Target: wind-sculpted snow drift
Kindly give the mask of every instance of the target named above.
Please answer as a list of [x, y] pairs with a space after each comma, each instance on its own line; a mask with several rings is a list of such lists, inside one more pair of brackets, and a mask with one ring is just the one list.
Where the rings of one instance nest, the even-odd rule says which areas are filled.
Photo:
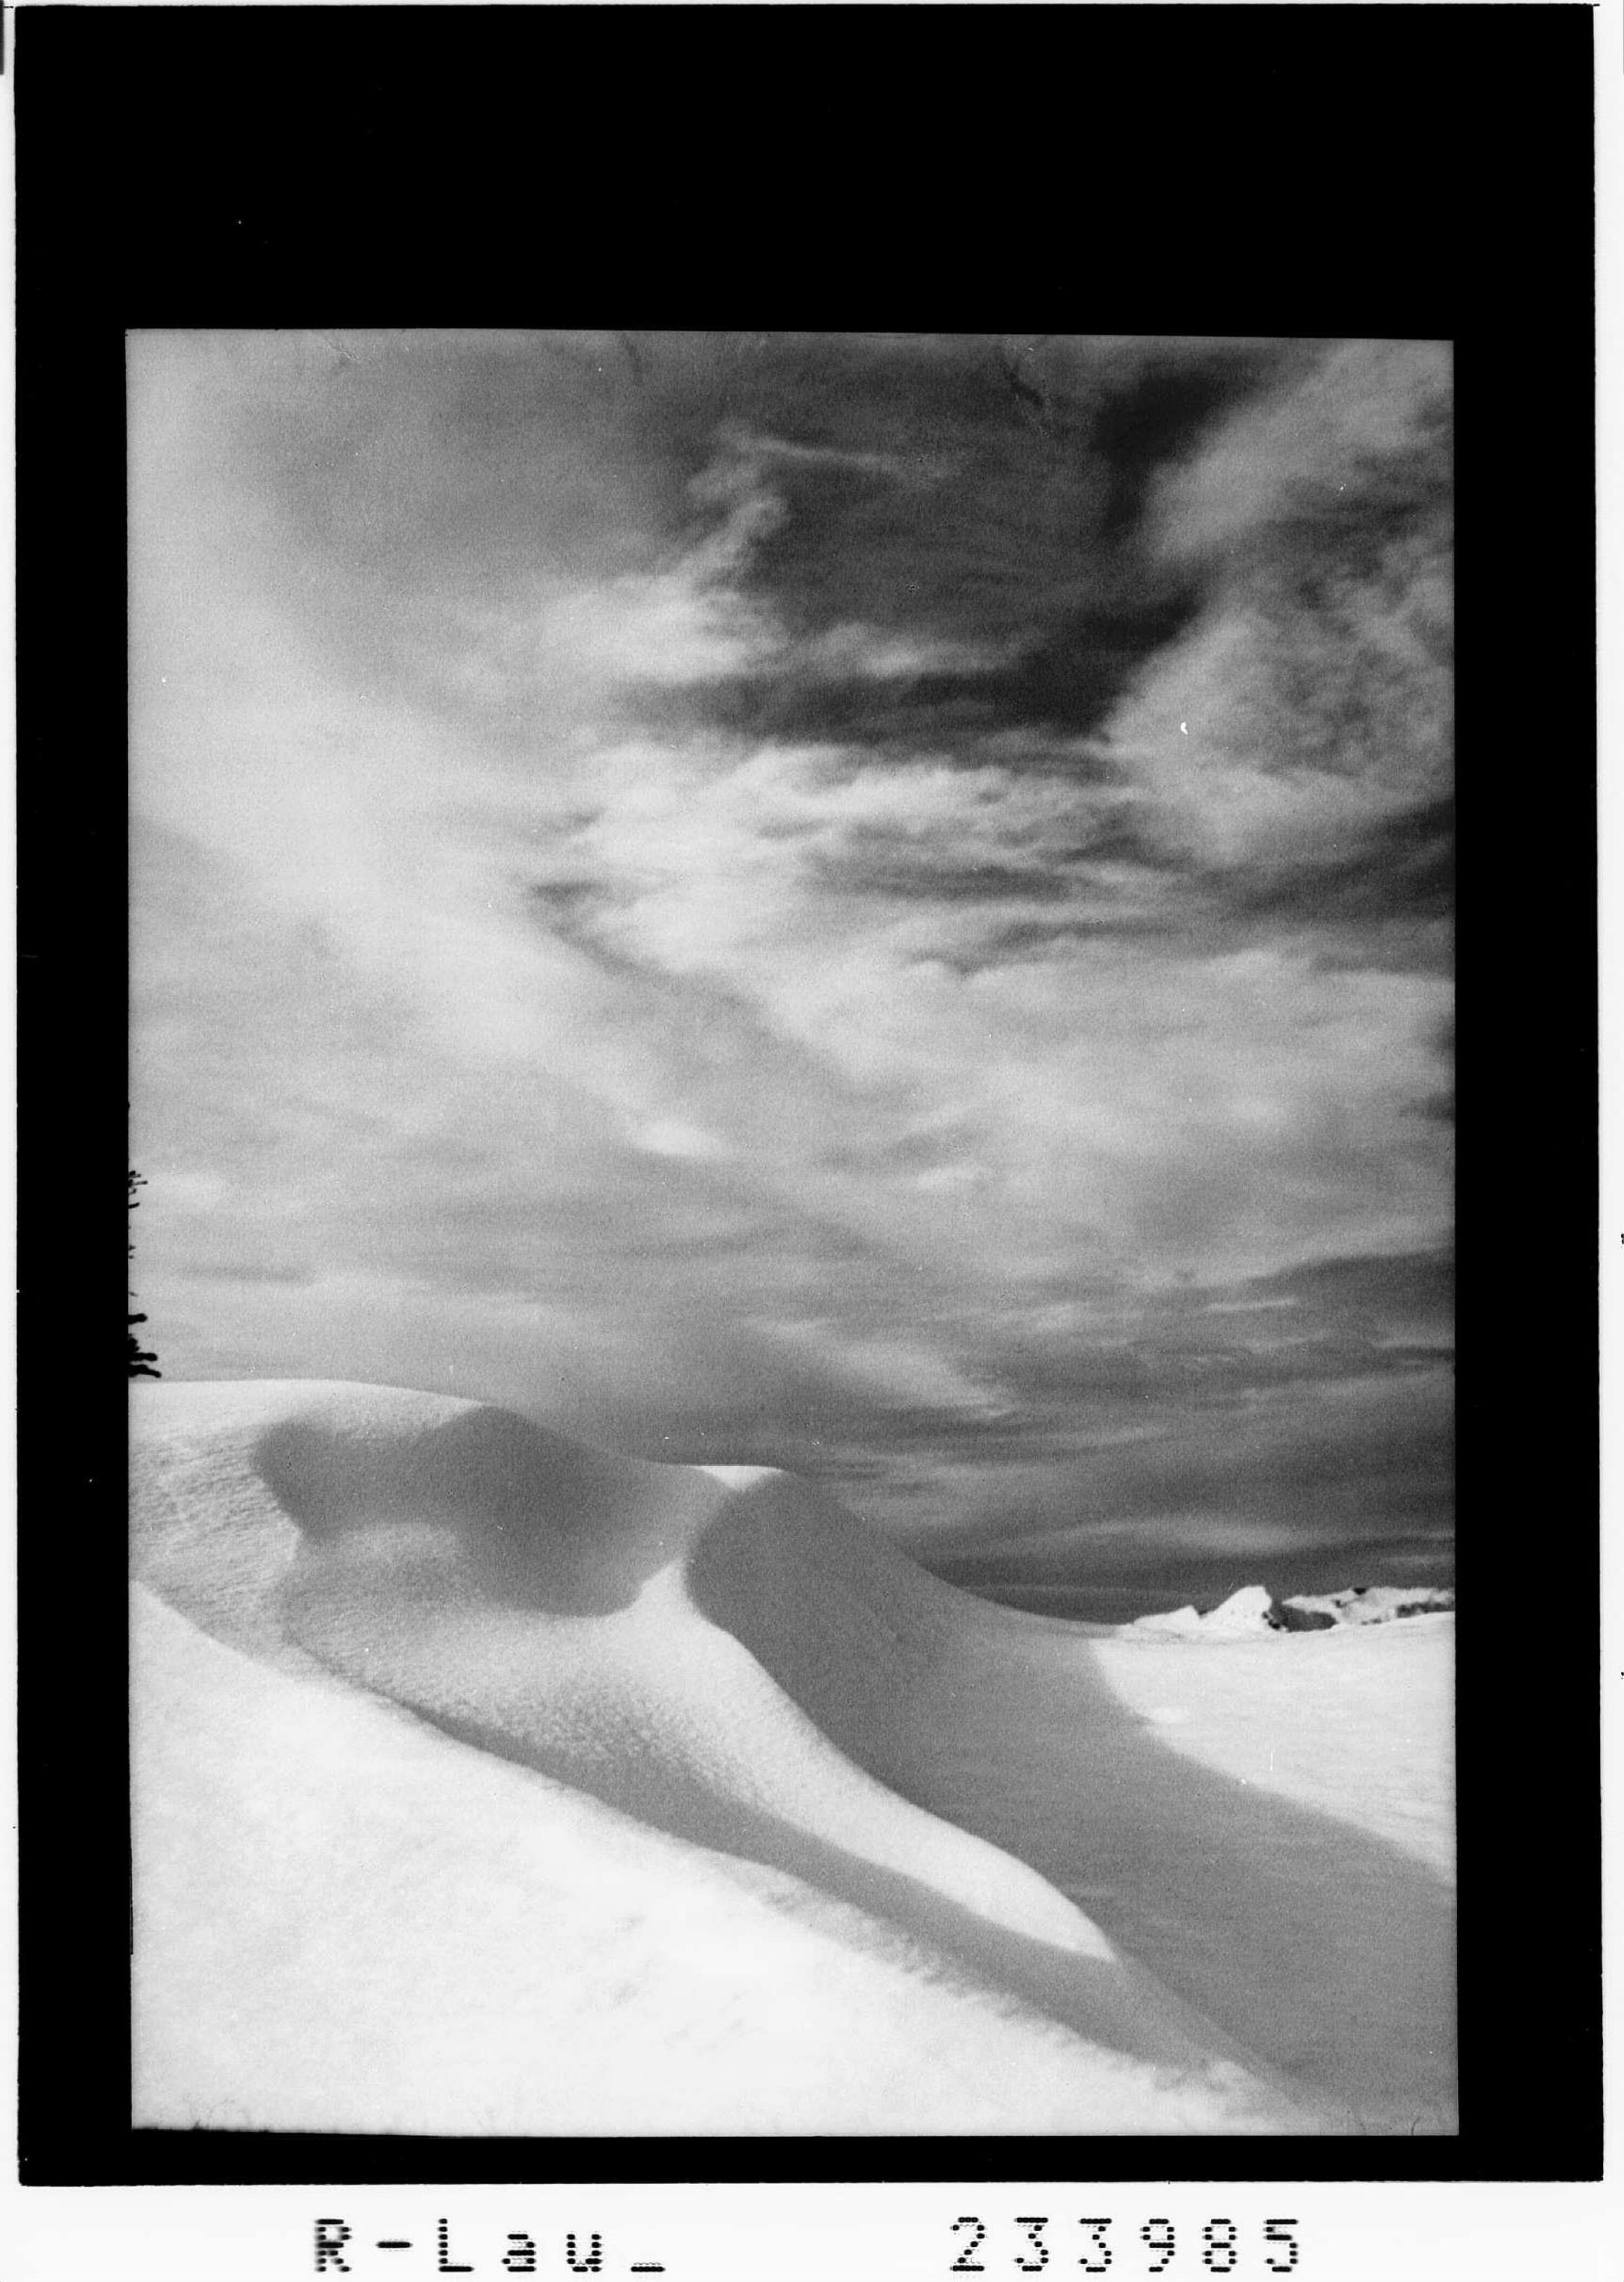
[[898, 2132], [1270, 2133], [1451, 2129], [1449, 1893], [1425, 1851], [1203, 1762], [1133, 1697], [1185, 1643], [1113, 1641], [979, 1602], [930, 1577], [806, 1482], [766, 1469], [660, 1466], [586, 1450], [513, 1414], [453, 1399], [362, 1386], [161, 1383], [135, 1395], [133, 1740], [136, 1910], [134, 2115], [144, 2124], [493, 2134]]

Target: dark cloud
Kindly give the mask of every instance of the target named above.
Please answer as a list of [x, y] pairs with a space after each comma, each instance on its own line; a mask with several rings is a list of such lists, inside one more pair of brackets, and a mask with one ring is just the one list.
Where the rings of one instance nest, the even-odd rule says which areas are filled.
[[[1106, 755], [1082, 756], [1068, 742], [1100, 731], [1144, 661], [1193, 623], [1198, 602], [1188, 587], [1152, 601], [1058, 614], [1051, 629], [998, 662], [874, 674], [828, 673], [792, 649], [730, 679], [663, 694], [662, 712], [673, 721], [708, 725], [730, 734], [874, 746], [887, 750], [962, 757], [972, 765], [983, 765], [988, 737], [1002, 737], [1019, 757], [1014, 765], [1081, 778], [1107, 780], [1121, 771]], [[1040, 615], [1044, 599], [1034, 592], [1032, 616]], [[850, 623], [844, 612], [830, 617], [833, 625]]]
[[1333, 845], [1307, 859], [1279, 865], [1253, 865], [1232, 879], [1217, 874], [1205, 883], [1208, 892], [1238, 919], [1261, 919], [1302, 926], [1343, 927], [1398, 920], [1449, 920], [1455, 900], [1455, 803], [1451, 795], [1348, 831], [1343, 845]]
[[[1316, 966], [1328, 972], [1379, 969], [1416, 974], [1452, 971], [1456, 851], [1454, 801], [1451, 796], [1379, 819], [1344, 826], [1333, 844], [1280, 860], [1253, 860], [1221, 869], [1181, 858], [1130, 820], [1085, 851], [1096, 862], [1129, 860], [1138, 867], [1129, 899], [1116, 912], [1100, 909], [1099, 894], [1089, 891], [1086, 910], [1045, 918], [1025, 914], [983, 939], [968, 959], [975, 966], [1050, 952], [1074, 942], [1114, 935], [1155, 940], [1212, 956], [1255, 943], [1296, 943]], [[1057, 873], [1053, 900], [1094, 886], [1086, 867], [1073, 881]]]
[[1423, 1321], [1441, 1328], [1452, 1324], [1455, 1280], [1452, 1249], [1388, 1256], [1367, 1256], [1325, 1260], [1231, 1288], [1230, 1296], [1247, 1300], [1288, 1300], [1384, 1330]]
[[1266, 1558], [1271, 1583], [1283, 1569], [1330, 1575], [1365, 1548], [1429, 1548], [1447, 1556], [1453, 1497], [1450, 1389], [1447, 1374], [1433, 1372], [1387, 1385], [1355, 1378], [1302, 1393], [1287, 1406], [1246, 1404], [1203, 1416], [1197, 1428], [1170, 1415], [1162, 1433], [1052, 1458], [1052, 1473], [998, 1513], [984, 1508], [979, 1525], [967, 1520], [953, 1541], [920, 1548], [929, 1564], [959, 1581], [1105, 1582], [1198, 1572], [1234, 1579], [1238, 1560]]
[[1066, 876], [1038, 865], [1019, 865], [1012, 862], [955, 863], [917, 849], [900, 837], [874, 834], [851, 850], [821, 858], [820, 869], [831, 882], [851, 891], [952, 904], [964, 903], [1064, 900], [1073, 890]]
[[1251, 353], [1196, 350], [1186, 359], [1148, 362], [1114, 389], [1101, 392], [1090, 439], [1111, 469], [1111, 493], [1104, 526], [1108, 536], [1126, 541], [1138, 532], [1152, 478], [1169, 462], [1189, 456], [1204, 433], [1268, 382], [1278, 369], [1282, 353], [1277, 348]]

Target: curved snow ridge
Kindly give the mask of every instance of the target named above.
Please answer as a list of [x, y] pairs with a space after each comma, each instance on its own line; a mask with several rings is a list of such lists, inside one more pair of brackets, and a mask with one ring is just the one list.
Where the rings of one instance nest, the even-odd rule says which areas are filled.
[[[748, 1561], [768, 1519], [812, 1545], [826, 1604], [804, 1621], [847, 1626], [844, 1661], [854, 1680], [873, 1651], [914, 1650], [960, 1595], [866, 1541], [829, 1561], [825, 1542], [842, 1517], [812, 1486], [768, 1469], [662, 1466], [592, 1451], [501, 1409], [394, 1390], [318, 1386], [234, 1405], [209, 1388], [194, 1405], [181, 1386], [152, 1406], [214, 1422], [222, 1471], [247, 1469], [276, 1503], [251, 1517], [252, 1486], [238, 1482], [226, 1499], [237, 1542], [251, 1535], [275, 1546], [274, 1623], [279, 1638], [343, 1675], [438, 1719], [470, 1739], [598, 1790], [649, 1819], [703, 1822], [707, 1843], [760, 1838], [759, 1818], [773, 1815], [954, 1898], [998, 1925], [1065, 1950], [1109, 1960], [1111, 1946], [1072, 1905], [1023, 1863], [897, 1797], [835, 1748], [727, 1626], [726, 1590], [713, 1593], [722, 1622], [711, 1622], [688, 1588], [695, 1550], [720, 1518], [744, 1528], [734, 1558]], [[225, 1631], [262, 1639], [267, 1610], [231, 1607]], [[192, 1571], [180, 1592], [207, 1621], [210, 1580]], [[210, 1565], [238, 1589], [243, 1563], [218, 1557]]]
[[134, 1971], [133, 2114], [138, 2126], [496, 2135], [1272, 2131], [1279, 2118], [1233, 2068], [1154, 2069], [1040, 2018], [918, 1943], [773, 1868], [735, 1860], [650, 1829], [547, 1777], [467, 1749], [376, 1697], [279, 1672], [205, 1635], [143, 1587], [132, 1594], [133, 1752], [137, 1922]]
[[[976, 2007], [1080, 2051], [1076, 2115], [1006, 2129], [1309, 2131], [1351, 2128], [1344, 2112], [1282, 2086], [1260, 2062], [1113, 1946], [1092, 1919], [1027, 1863], [892, 1789], [882, 1777], [912, 1682], [939, 1671], [1001, 1614], [937, 1581], [866, 1532], [814, 1486], [770, 1470], [663, 1466], [591, 1451], [507, 1410], [402, 1390], [315, 1382], [195, 1386], [165, 1382], [137, 1391], [136, 1572], [204, 1633], [309, 1688], [315, 1668], [432, 1722], [469, 1780], [488, 1784], [501, 1760], [628, 1817], [645, 1835], [773, 1874], [840, 1917], [872, 1964], [901, 1941], [903, 1979], [969, 1987]], [[1105, 2069], [1154, 2095], [1123, 2092], [1109, 2124], [1083, 2121]]]

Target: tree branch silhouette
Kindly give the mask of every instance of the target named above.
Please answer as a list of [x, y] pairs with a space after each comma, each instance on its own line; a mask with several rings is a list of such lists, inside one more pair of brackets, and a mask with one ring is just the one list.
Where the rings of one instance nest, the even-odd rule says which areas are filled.
[[[158, 1379], [163, 1374], [155, 1368], [157, 1357], [154, 1351], [144, 1349], [138, 1343], [133, 1327], [149, 1320], [144, 1313], [130, 1313], [128, 1319], [128, 1378], [149, 1376]], [[137, 1209], [139, 1201], [135, 1193], [136, 1187], [146, 1184], [144, 1177], [132, 1168], [128, 1175], [128, 1209]], [[128, 1247], [128, 1256], [133, 1259], [134, 1246], [132, 1239]], [[132, 1291], [126, 1296], [136, 1296]]]

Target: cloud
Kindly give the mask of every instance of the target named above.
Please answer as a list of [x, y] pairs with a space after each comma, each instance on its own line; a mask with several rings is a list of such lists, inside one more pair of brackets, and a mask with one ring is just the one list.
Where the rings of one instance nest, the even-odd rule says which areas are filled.
[[703, 1161], [723, 1158], [729, 1154], [727, 1145], [713, 1133], [678, 1119], [658, 1119], [632, 1129], [629, 1137], [635, 1147], [655, 1154]]
[[1449, 431], [1453, 361], [1446, 343], [1356, 340], [1306, 348], [1276, 385], [1240, 405], [1193, 456], [1174, 460], [1158, 477], [1151, 507], [1151, 546], [1174, 559], [1240, 558], [1308, 516], [1333, 517], [1354, 530], [1400, 532], [1414, 521], [1417, 506], [1438, 516], [1447, 501], [1448, 462], [1439, 455]]
[[1270, 1552], [1325, 1573], [1362, 1556], [1361, 1548], [1448, 1549], [1452, 1504], [1451, 1392], [1449, 1373], [1434, 1365], [1383, 1375], [1352, 1371], [1294, 1392], [1291, 1400], [1208, 1406], [1193, 1423], [1168, 1406], [1159, 1433], [1131, 1443], [1064, 1452], [1048, 1469], [1033, 1469], [1023, 1495], [1007, 1498], [927, 1551], [944, 1573], [969, 1580], [1122, 1579], [1156, 1573], [1220, 1576], [1236, 1561]]
[[1429, 343], [1340, 343], [1239, 411], [1190, 458], [1165, 469], [1155, 485], [1146, 542], [1154, 555], [1201, 575], [1207, 597], [1187, 634], [1149, 664], [1110, 725], [1123, 760], [1164, 805], [1170, 836], [1217, 863], [1305, 858], [1371, 834], [1414, 807], [1440, 802], [1453, 783], [1449, 351]]
[[1448, 1310], [1392, 1311], [1326, 1265], [1434, 1258], [1447, 1241], [1450, 856], [1445, 493], [1439, 352], [1376, 345], [999, 337], [345, 334], [137, 337], [131, 352], [136, 1070], [148, 1305], [166, 1369], [354, 1369], [498, 1394], [555, 1386], [578, 1424], [830, 1468], [897, 1516], [981, 1526], [989, 1501], [1048, 1514], [1084, 1463], [1138, 1529], [1271, 1496], [1264, 1464], [1216, 1492], [1221, 1448], [1139, 1490], [1192, 1418], [1242, 1437], [1249, 1408], [1280, 1420], [1280, 1479], [1340, 1384], [1396, 1384], [1436, 1362]]

